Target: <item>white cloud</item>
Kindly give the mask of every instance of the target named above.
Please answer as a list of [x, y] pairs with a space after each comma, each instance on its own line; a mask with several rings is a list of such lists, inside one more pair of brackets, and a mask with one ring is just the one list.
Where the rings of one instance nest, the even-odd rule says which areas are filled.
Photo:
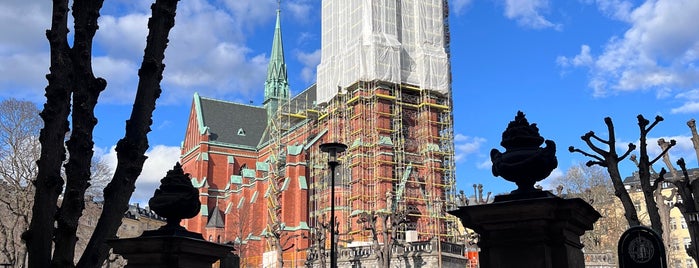
[[565, 176], [564, 175], [563, 171], [559, 168], [557, 166], [546, 179], [550, 179], [557, 178]]
[[559, 66], [565, 67], [574, 66], [574, 67], [589, 66], [594, 62], [592, 57], [590, 53], [590, 47], [587, 45], [582, 45], [581, 50], [579, 54], [572, 58], [568, 58], [563, 56], [559, 56], [556, 61]]
[[[597, 0], [593, 2], [597, 4], [598, 9], [604, 14], [612, 18], [623, 21], [629, 21], [631, 12], [633, 5], [629, 1], [611, 0]], [[591, 0], [587, 2], [592, 2]]]
[[[277, 9], [277, 1], [273, 0], [223, 0], [229, 13], [231, 13], [233, 19], [234, 19], [233, 25], [239, 33], [245, 28], [252, 29], [252, 28], [269, 20], [273, 20], [276, 15], [273, 11]], [[197, 0], [197, 6], [211, 6], [204, 0]]]
[[688, 90], [690, 91], [680, 93], [675, 96], [676, 98], [680, 99], [695, 100], [699, 100], [699, 89], [695, 89], [691, 90]]
[[107, 88], [100, 96], [100, 101], [115, 103], [132, 103], [136, 92], [137, 74], [138, 67], [135, 62], [121, 58], [106, 57], [93, 57], [93, 67], [95, 76], [102, 77], [107, 80]]
[[[179, 161], [180, 148], [175, 146], [156, 145], [146, 152], [147, 159], [144, 164], [142, 171], [136, 182], [136, 188], [131, 197], [131, 202], [147, 203], [154, 193], [155, 189], [159, 187], [161, 179], [166, 175], [167, 171], [173, 168], [175, 163]], [[108, 164], [112, 173], [116, 169], [117, 161], [115, 146], [112, 146], [107, 153], [102, 149], [95, 149], [95, 156], [100, 157]]]
[[487, 158], [487, 159], [477, 164], [476, 167], [479, 169], [491, 169], [492, 167], [492, 163], [490, 158]]
[[285, 8], [282, 12], [284, 12], [287, 10], [291, 13], [293, 18], [297, 20], [307, 20], [310, 16], [312, 9], [312, 5], [311, 1], [307, 0], [301, 0], [297, 1], [290, 1], [284, 2]]
[[537, 184], [541, 186], [544, 190], [548, 190], [554, 192], [555, 192], [555, 188], [559, 185], [553, 185], [553, 183], [560, 180], [556, 178], [560, 178], [565, 175], [563, 171], [558, 167], [551, 172], [551, 173], [548, 177], [538, 182]]
[[4, 0], [0, 2], [0, 33], [0, 55], [8, 55], [30, 51], [34, 52], [48, 49], [48, 43], [45, 33], [46, 29], [50, 28], [51, 10], [51, 5], [45, 1], [33, 0]]
[[676, 114], [680, 113], [684, 114], [699, 113], [699, 89], [695, 89], [677, 94], [674, 99], [684, 100], [684, 104], [678, 107], [671, 109], [671, 114]]
[[521, 26], [534, 29], [540, 29], [553, 28], [558, 30], [562, 29], [562, 25], [553, 23], [542, 16], [541, 12], [547, 10], [549, 5], [549, 0], [505, 0], [505, 16], [510, 19], [516, 20]]
[[[692, 165], [688, 163], [696, 163], [696, 154], [691, 140], [691, 136], [685, 136], [680, 135], [676, 136], [652, 137], [647, 138], [647, 145], [648, 156], [652, 159], [658, 156], [662, 151], [657, 141], [661, 138], [668, 142], [671, 140], [676, 140], [676, 145], [672, 147], [669, 151], [670, 160], [673, 165], [676, 166], [675, 162], [680, 158], [684, 158], [690, 167]], [[617, 146], [619, 154], [626, 152], [628, 143], [618, 143]], [[657, 162], [655, 166], [658, 172], [661, 167], [666, 167], [662, 159]], [[638, 156], [639, 150], [638, 148], [631, 153]], [[637, 139], [634, 143], [638, 147], [640, 142]]]
[[671, 109], [671, 113], [676, 114], [680, 113], [685, 114], [695, 113], [699, 113], [699, 102], [687, 102], [682, 105], [682, 106], [675, 108]]
[[42, 102], [44, 89], [47, 84], [45, 76], [48, 72], [49, 61], [48, 44], [46, 37], [46, 29], [50, 28], [51, 6], [44, 1], [34, 0], [2, 0], [0, 4], [0, 48], [0, 96], [17, 98], [37, 102]]
[[318, 64], [320, 63], [321, 53], [320, 49], [316, 49], [315, 51], [308, 53], [301, 52], [297, 52], [296, 55], [297, 59], [304, 65], [301, 72], [301, 76], [306, 83], [312, 83], [315, 79], [315, 71]]
[[44, 76], [49, 72], [48, 68], [50, 59], [49, 53], [38, 53], [26, 53], [14, 54], [5, 56], [0, 54], [0, 91], [0, 96], [17, 98], [36, 102], [40, 102], [44, 100], [43, 92], [48, 83]]
[[477, 137], [466, 136], [462, 134], [456, 134], [454, 138], [455, 144], [455, 159], [457, 162], [463, 160], [469, 155], [478, 153], [482, 144], [483, 144], [487, 141], [485, 138]]
[[458, 16], [461, 15], [465, 8], [466, 9], [471, 4], [473, 0], [452, 0], [454, 1], [450, 1], [452, 7], [451, 8], [452, 12]]
[[[699, 1], [691, 0], [649, 0], [632, 10], [628, 1], [597, 1], [599, 9], [608, 14], [617, 14], [612, 16], [630, 24], [623, 36], [610, 38], [599, 56], [592, 56], [590, 50], [584, 46], [580, 54], [572, 58], [560, 56], [558, 61], [561, 66], [587, 67], [590, 72], [590, 80], [588, 84], [594, 91], [594, 95], [600, 97], [625, 91], [634, 91], [651, 89], [661, 91], [656, 95], [660, 98], [683, 92], [695, 87], [699, 82], [699, 69], [697, 65], [699, 58], [699, 32], [689, 25], [695, 25], [696, 14], [699, 14]], [[590, 64], [575, 64], [575, 59], [587, 59], [583, 62]]]
[[[205, 96], [220, 98], [236, 98], [251, 99], [263, 86], [267, 60], [264, 53], [255, 53], [247, 44], [246, 36], [264, 23], [273, 22], [276, 0], [229, 0], [221, 2], [201, 0], [181, 1], [177, 10], [176, 25], [171, 32], [165, 59], [166, 67], [162, 83], [163, 91], [159, 104], [191, 101], [191, 94], [196, 91]], [[44, 77], [48, 70], [49, 63], [48, 46], [44, 32], [50, 25], [50, 5], [38, 0], [9, 0], [0, 2], [0, 30], [4, 33], [0, 39], [0, 96], [26, 97], [39, 102], [43, 101], [43, 90], [47, 83]], [[108, 88], [100, 98], [100, 103], [123, 103], [132, 101], [137, 85], [137, 72], [142, 60], [147, 32], [147, 20], [150, 15], [149, 5], [138, 1], [117, 0], [105, 3], [99, 23], [100, 27], [94, 38], [94, 73], [108, 81]], [[295, 1], [296, 5], [305, 5], [306, 1]]]

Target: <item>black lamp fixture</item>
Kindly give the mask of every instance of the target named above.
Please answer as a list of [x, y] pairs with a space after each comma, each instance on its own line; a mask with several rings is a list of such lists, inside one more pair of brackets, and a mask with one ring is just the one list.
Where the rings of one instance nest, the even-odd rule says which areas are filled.
[[331, 170], [331, 216], [330, 223], [331, 243], [330, 256], [331, 262], [330, 264], [331, 268], [337, 268], [336, 236], [336, 230], [337, 230], [335, 214], [335, 169], [339, 164], [338, 158], [338, 154], [343, 152], [347, 149], [347, 145], [337, 142], [333, 142], [329, 143], [325, 143], [320, 145], [320, 151], [328, 153], [328, 164]]

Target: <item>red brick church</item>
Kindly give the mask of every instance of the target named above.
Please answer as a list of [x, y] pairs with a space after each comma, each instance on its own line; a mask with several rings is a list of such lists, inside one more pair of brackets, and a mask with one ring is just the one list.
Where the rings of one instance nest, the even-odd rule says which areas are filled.
[[454, 208], [455, 179], [454, 174], [453, 125], [450, 75], [447, 2], [443, 0], [364, 1], [360, 3], [324, 0], [322, 4], [322, 56], [316, 83], [295, 96], [290, 97], [278, 9], [262, 107], [208, 98], [194, 94], [181, 154], [181, 164], [200, 193], [201, 211], [197, 217], [185, 221], [186, 229], [202, 233], [209, 241], [234, 244], [243, 265], [273, 267], [282, 258], [285, 265], [301, 266], [315, 258], [310, 252], [324, 252], [330, 248], [322, 227], [330, 218], [330, 177], [326, 154], [320, 151], [319, 145], [328, 142], [342, 142], [349, 148], [341, 155], [335, 181], [335, 213], [338, 222], [340, 250], [368, 245], [373, 242], [371, 234], [356, 218], [363, 212], [386, 213], [401, 211], [408, 213], [408, 223], [400, 226], [398, 238], [408, 242], [431, 241], [454, 241], [457, 234], [457, 220], [447, 217], [446, 211]]

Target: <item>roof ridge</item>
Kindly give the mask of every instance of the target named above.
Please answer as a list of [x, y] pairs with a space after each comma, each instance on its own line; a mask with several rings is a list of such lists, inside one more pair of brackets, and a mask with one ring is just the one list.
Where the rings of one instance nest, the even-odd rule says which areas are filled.
[[206, 100], [219, 102], [222, 103], [233, 104], [237, 105], [246, 106], [254, 108], [264, 109], [264, 107], [263, 106], [259, 106], [248, 104], [231, 101], [224, 100], [211, 98], [209, 97], [200, 96], [200, 99]]

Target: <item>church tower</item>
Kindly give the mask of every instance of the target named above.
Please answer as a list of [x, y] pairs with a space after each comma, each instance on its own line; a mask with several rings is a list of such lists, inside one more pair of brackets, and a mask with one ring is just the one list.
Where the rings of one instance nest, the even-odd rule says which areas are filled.
[[280, 8], [277, 9], [276, 23], [270, 57], [265, 84], [265, 88], [263, 105], [267, 111], [267, 119], [268, 123], [272, 119], [280, 104], [289, 99], [289, 89], [286, 63], [285, 63], [280, 22]]
[[[181, 162], [184, 170], [192, 175], [192, 184], [199, 190], [202, 209], [199, 215], [183, 223], [188, 230], [202, 233], [207, 240], [235, 244], [242, 266], [267, 267], [321, 265], [330, 245], [328, 219], [336, 216], [337, 248], [340, 256], [355, 256], [363, 267], [373, 267], [373, 256], [356, 254], [373, 251], [372, 245], [395, 241], [411, 242], [410, 251], [394, 256], [396, 263], [418, 267], [453, 267], [449, 263], [463, 261], [463, 246], [458, 245], [458, 219], [446, 216], [447, 211], [455, 208], [454, 140], [449, 55], [448, 0], [322, 0], [321, 61], [317, 69], [317, 82], [291, 97], [281, 35], [280, 8], [276, 9], [276, 22], [266, 79], [263, 106], [258, 106], [208, 98], [195, 94], [181, 151]], [[328, 142], [342, 142], [349, 147], [340, 157], [334, 185], [329, 182], [328, 155], [319, 149], [319, 145]], [[400, 224], [392, 227], [383, 222], [372, 227], [358, 219], [369, 215], [402, 220]], [[369, 227], [379, 233], [391, 231], [391, 235], [374, 236]]]
[[448, 58], [449, 41], [447, 20], [448, 2], [443, 0], [390, 0], [378, 1], [346, 0], [340, 1], [322, 0], [321, 59], [317, 69], [317, 103], [329, 102], [338, 92], [338, 88], [347, 88], [359, 81], [381, 81], [397, 84], [408, 84], [424, 89], [444, 94], [450, 94], [450, 66]]

